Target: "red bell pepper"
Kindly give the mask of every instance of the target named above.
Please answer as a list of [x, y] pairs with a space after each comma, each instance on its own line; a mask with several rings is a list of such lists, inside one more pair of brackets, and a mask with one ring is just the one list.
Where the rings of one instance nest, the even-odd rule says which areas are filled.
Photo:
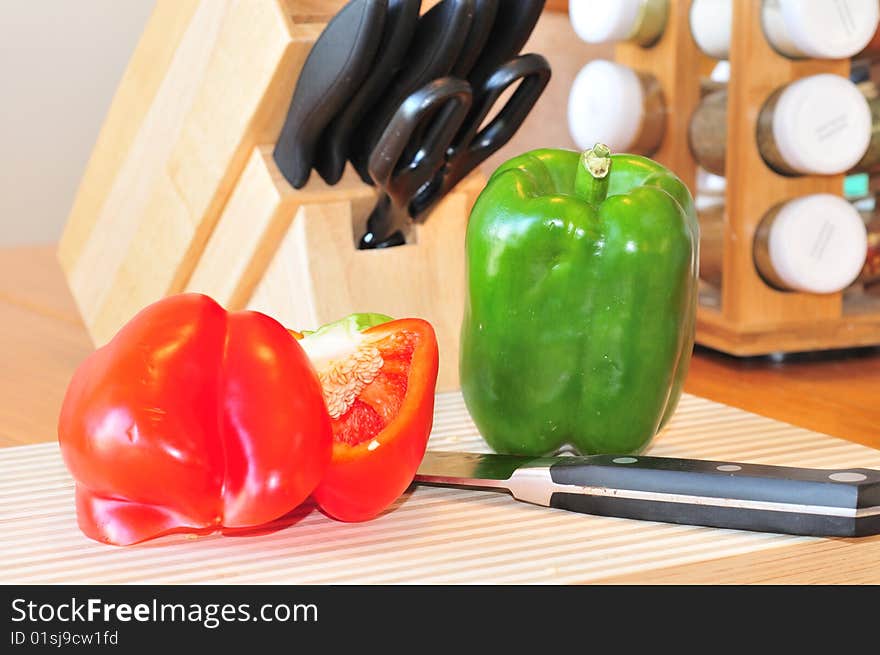
[[334, 442], [331, 463], [312, 495], [322, 511], [341, 521], [362, 521], [375, 517], [390, 506], [412, 482], [423, 457], [432, 425], [435, 388], [438, 370], [438, 347], [434, 330], [427, 321], [412, 318], [396, 320], [373, 314], [356, 314], [307, 336], [301, 342], [318, 372], [331, 418]]
[[80, 527], [91, 538], [114, 544], [132, 544], [164, 533], [258, 526], [285, 514], [305, 500], [323, 477], [332, 453], [332, 431], [318, 378], [302, 348], [277, 321], [257, 312], [227, 312], [206, 295], [181, 294], [157, 302], [137, 314], [108, 344], [90, 355], [76, 371], [67, 390], [59, 420], [59, 440], [64, 460], [76, 480], [77, 514]]

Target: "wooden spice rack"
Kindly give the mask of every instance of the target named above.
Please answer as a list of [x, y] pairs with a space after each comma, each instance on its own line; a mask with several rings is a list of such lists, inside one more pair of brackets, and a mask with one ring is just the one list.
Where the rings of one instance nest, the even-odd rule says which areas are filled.
[[[756, 142], [756, 122], [762, 106], [773, 91], [794, 80], [821, 72], [849, 76], [850, 60], [792, 60], [777, 53], [765, 39], [760, 20], [761, 0], [737, 0], [733, 5], [728, 94], [725, 209], [723, 233], [722, 278], [720, 289], [703, 283], [697, 319], [697, 342], [738, 356], [842, 348], [880, 344], [880, 298], [856, 290], [824, 295], [777, 291], [762, 281], [753, 264], [752, 245], [756, 228], [767, 211], [781, 202], [812, 193], [842, 194], [844, 175], [787, 177], [775, 173], [763, 161]], [[668, 114], [664, 143], [652, 156], [674, 170], [691, 189], [695, 189], [696, 164], [687, 143], [688, 122], [699, 101], [699, 81], [707, 60], [694, 43], [689, 26], [690, 0], [669, 0], [670, 15], [662, 38], [649, 49], [625, 42], [616, 46], [616, 61], [656, 76], [662, 87]]]

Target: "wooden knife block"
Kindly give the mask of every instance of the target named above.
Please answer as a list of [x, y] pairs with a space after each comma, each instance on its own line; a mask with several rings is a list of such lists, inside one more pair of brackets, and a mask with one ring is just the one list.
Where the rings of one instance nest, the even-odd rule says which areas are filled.
[[[294, 191], [276, 172], [270, 153], [281, 128], [300, 71], [313, 43], [345, 0], [159, 0], [124, 74], [82, 179], [58, 249], [58, 257], [93, 343], [103, 345], [141, 308], [167, 295], [193, 289], [209, 293], [230, 309], [253, 307], [274, 316], [291, 328], [311, 328], [357, 310], [428, 318], [436, 328], [441, 350], [440, 390], [457, 388], [458, 329], [463, 305], [463, 238], [469, 207], [483, 183], [479, 174], [459, 184], [405, 246], [374, 252], [356, 251], [353, 241], [377, 193], [352, 175], [330, 188], [315, 177], [302, 191]], [[423, 11], [435, 3], [425, 0]]]
[[469, 210], [486, 181], [479, 171], [466, 178], [438, 204], [424, 224], [414, 226], [405, 245], [379, 250], [358, 250], [356, 246], [378, 194], [374, 188], [364, 185], [349, 167], [341, 183], [328, 187], [315, 174], [304, 189], [294, 190], [279, 172], [272, 157], [272, 146], [256, 147], [197, 264], [186, 290], [209, 294], [229, 309], [252, 309], [269, 314], [293, 329], [311, 329], [354, 312], [380, 312], [396, 317], [414, 316], [428, 319], [435, 328], [441, 355], [437, 390], [458, 389], [458, 341], [464, 303], [464, 240]]
[[82, 179], [58, 249], [58, 256], [83, 320], [96, 346], [104, 343], [142, 307], [166, 295], [183, 290], [218, 219], [255, 146], [276, 140], [300, 71], [311, 47], [342, 0], [163, 0], [157, 3], [118, 87]]

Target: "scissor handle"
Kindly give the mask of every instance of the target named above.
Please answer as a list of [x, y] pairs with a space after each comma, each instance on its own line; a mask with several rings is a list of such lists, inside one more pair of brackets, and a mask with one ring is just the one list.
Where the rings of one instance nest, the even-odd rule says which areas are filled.
[[[443, 77], [429, 83], [411, 94], [398, 109], [384, 131], [369, 158], [368, 170], [375, 183], [388, 194], [396, 205], [405, 207], [420, 188], [427, 183], [444, 164], [446, 153], [469, 113], [472, 101], [471, 87], [465, 80], [449, 77]], [[415, 132], [421, 135], [417, 150], [414, 156], [403, 161], [403, 155]], [[424, 125], [424, 131], [417, 129]]]
[[[499, 66], [475, 94], [476, 100], [471, 111], [454, 143], [457, 151], [465, 148], [470, 158], [481, 156], [485, 159], [508, 141], [519, 128], [543, 92], [551, 76], [551, 69], [546, 59], [538, 54], [525, 54], [517, 57]], [[478, 132], [477, 131], [503, 93], [512, 85], [521, 79], [523, 83], [488, 125]], [[458, 152], [451, 152], [452, 157]]]
[[[446, 153], [446, 166], [430, 183], [421, 188], [410, 204], [410, 214], [416, 218], [423, 215], [463, 178], [505, 144], [514, 135], [530, 112], [548, 84], [551, 74], [549, 63], [543, 56], [536, 54], [526, 54], [514, 58], [499, 66], [474, 93], [476, 100]], [[501, 96], [507, 89], [520, 80], [521, 84], [501, 109], [485, 127], [479, 129]]]

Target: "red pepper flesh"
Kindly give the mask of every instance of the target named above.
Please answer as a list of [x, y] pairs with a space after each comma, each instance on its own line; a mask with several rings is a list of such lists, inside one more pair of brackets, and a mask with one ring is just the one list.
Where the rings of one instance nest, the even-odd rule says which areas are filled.
[[[335, 361], [331, 355], [315, 362], [331, 414], [334, 440], [331, 462], [313, 495], [321, 510], [338, 520], [361, 521], [373, 518], [388, 508], [411, 484], [424, 455], [431, 430], [438, 365], [438, 348], [435, 333], [429, 322], [419, 319], [409, 318], [390, 321], [365, 329], [353, 350]], [[329, 371], [334, 365], [346, 372], [345, 362], [357, 357], [368, 360], [371, 356], [381, 365], [350, 403], [345, 403], [343, 413], [334, 416], [333, 387], [346, 382], [345, 377], [331, 381]]]

